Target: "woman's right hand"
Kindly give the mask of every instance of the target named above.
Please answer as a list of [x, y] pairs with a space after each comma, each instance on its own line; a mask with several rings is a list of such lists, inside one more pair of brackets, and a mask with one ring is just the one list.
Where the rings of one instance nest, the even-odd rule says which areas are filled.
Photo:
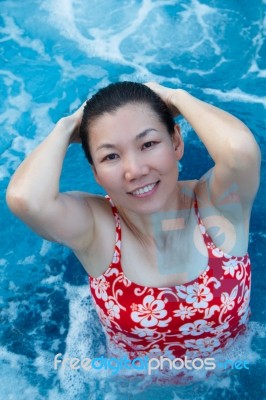
[[71, 129], [71, 133], [69, 141], [69, 144], [74, 143], [81, 143], [81, 140], [79, 132], [84, 110], [87, 100], [74, 112], [74, 113], [68, 116], [61, 119], [60, 122], [67, 130]]

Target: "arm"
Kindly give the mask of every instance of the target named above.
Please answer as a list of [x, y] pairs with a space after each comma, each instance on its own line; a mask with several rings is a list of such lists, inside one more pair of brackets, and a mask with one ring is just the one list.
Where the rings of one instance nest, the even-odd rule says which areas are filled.
[[220, 200], [232, 187], [237, 188], [236, 196], [241, 204], [243, 211], [249, 212], [258, 189], [259, 183], [260, 161], [260, 150], [250, 130], [239, 120], [230, 114], [220, 109], [198, 99], [181, 89], [173, 89], [165, 88], [156, 84], [152, 83], [147, 85], [159, 94], [174, 114], [180, 113], [190, 124], [193, 128], [206, 147], [215, 164], [211, 174], [208, 174], [209, 182], [208, 181], [210, 199], [214, 206], [219, 208], [220, 204]]
[[70, 143], [79, 141], [78, 135], [84, 104], [75, 113], [68, 117], [59, 120], [52, 132], [47, 137], [21, 164], [13, 176], [9, 184], [6, 196], [7, 204], [13, 212], [36, 232], [47, 240], [55, 241], [63, 243], [74, 249], [78, 249], [86, 244], [87, 246], [92, 241], [94, 225], [93, 216], [88, 195], [76, 192], [63, 193], [59, 193], [59, 182], [63, 163], [68, 147]]

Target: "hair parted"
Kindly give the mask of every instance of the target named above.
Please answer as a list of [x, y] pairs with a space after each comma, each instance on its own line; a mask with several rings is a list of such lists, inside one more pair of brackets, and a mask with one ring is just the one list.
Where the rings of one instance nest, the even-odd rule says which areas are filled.
[[98, 118], [105, 113], [113, 113], [119, 108], [128, 104], [147, 104], [153, 110], [170, 135], [174, 133], [175, 122], [169, 110], [166, 105], [159, 96], [144, 84], [127, 81], [109, 84], [107, 87], [101, 89], [89, 99], [86, 103], [80, 127], [80, 134], [82, 146], [86, 157], [91, 165], [93, 162], [89, 144], [89, 133], [91, 124]]

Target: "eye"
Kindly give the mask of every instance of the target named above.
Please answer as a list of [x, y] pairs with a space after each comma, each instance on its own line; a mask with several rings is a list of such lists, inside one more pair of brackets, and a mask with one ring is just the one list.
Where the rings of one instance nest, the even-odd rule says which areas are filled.
[[102, 161], [110, 161], [114, 160], [118, 158], [118, 155], [114, 153], [110, 154], [108, 154], [108, 155], [104, 157]]
[[153, 147], [157, 144], [159, 143], [156, 141], [150, 141], [145, 143], [144, 143], [142, 147], [145, 149], [147, 149]]
[[153, 141], [149, 141], [149, 142], [144, 143], [142, 147], [145, 149], [150, 148], [157, 144], [158, 142]]

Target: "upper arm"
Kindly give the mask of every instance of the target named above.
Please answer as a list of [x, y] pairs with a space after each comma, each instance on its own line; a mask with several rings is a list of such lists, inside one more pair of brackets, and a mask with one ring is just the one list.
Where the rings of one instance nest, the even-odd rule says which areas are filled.
[[39, 209], [35, 209], [22, 199], [18, 199], [15, 201], [10, 200], [9, 205], [12, 211], [38, 234], [48, 240], [62, 243], [73, 249], [81, 250], [90, 246], [93, 238], [94, 224], [93, 201], [93, 196], [80, 192], [67, 192], [60, 193], [54, 201], [51, 201], [46, 205]]
[[242, 220], [250, 216], [252, 205], [259, 187], [260, 177], [260, 162], [261, 158], [259, 148], [255, 145], [252, 151], [244, 153], [236, 153], [235, 161], [230, 163], [226, 159], [216, 163], [214, 167], [203, 176], [199, 182], [199, 185], [201, 194], [205, 192], [205, 197], [204, 202], [206, 205], [206, 199], [213, 206], [219, 210], [222, 214], [235, 221]]

